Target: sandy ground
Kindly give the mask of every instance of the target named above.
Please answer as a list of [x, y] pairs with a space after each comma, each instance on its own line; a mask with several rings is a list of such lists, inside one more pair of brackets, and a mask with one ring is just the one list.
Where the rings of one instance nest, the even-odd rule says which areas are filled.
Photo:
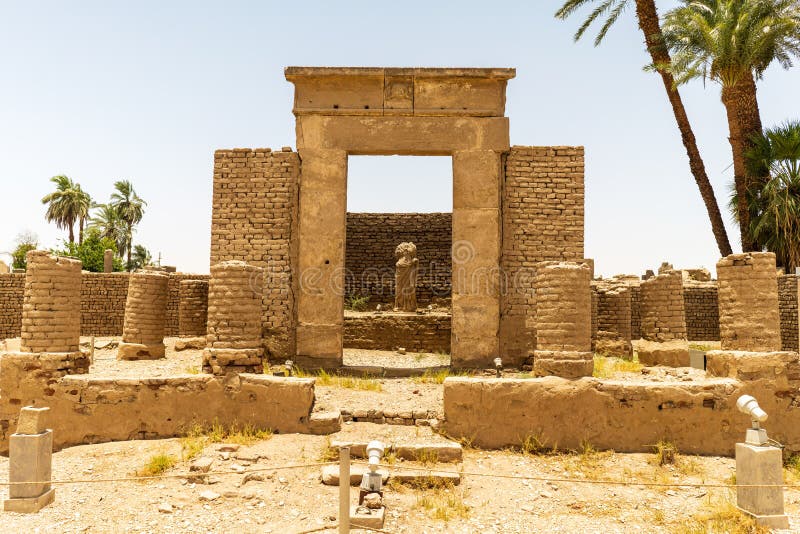
[[[624, 454], [588, 452], [558, 455], [465, 449], [463, 464], [440, 464], [435, 467], [463, 472], [461, 485], [437, 490], [416, 488], [390, 483], [384, 496], [388, 511], [385, 531], [402, 533], [455, 532], [483, 533], [572, 532], [727, 532], [734, 527], [704, 527], [697, 519], [723, 511], [730, 516], [731, 491], [724, 489], [589, 484], [559, 480], [552, 482], [512, 477], [532, 477], [589, 481], [601, 479], [666, 483], [729, 483], [734, 472], [734, 459], [711, 457], [680, 457], [676, 466], [658, 466], [654, 454]], [[181, 477], [144, 481], [88, 482], [56, 485], [56, 502], [34, 516], [0, 512], [0, 532], [128, 532], [132, 533], [185, 532], [296, 533], [336, 525], [338, 489], [320, 484], [320, 466], [274, 471], [279, 466], [320, 462], [328, 443], [333, 439], [419, 442], [433, 439], [430, 428], [348, 423], [333, 436], [281, 435], [244, 447], [225, 460], [216, 443], [207, 446], [201, 455], [215, 458], [213, 469], [240, 473], [213, 475], [211, 484], [194, 484]], [[190, 461], [182, 459], [181, 439], [171, 439], [76, 446], [54, 453], [53, 478], [93, 480], [133, 476], [155, 454], [169, 454], [180, 461], [166, 473], [170, 475], [187, 473]], [[370, 379], [381, 391], [317, 385], [317, 409], [353, 409], [431, 410], [441, 413], [443, 388], [435, 379]], [[158, 376], [199, 372], [200, 351], [175, 352], [170, 338], [166, 359], [152, 362], [116, 362], [112, 338], [98, 338], [91, 373], [106, 376]], [[689, 369], [649, 368], [612, 374], [614, 380], [703, 381], [704, 372]], [[800, 532], [800, 490], [787, 490], [785, 501], [794, 532]], [[0, 481], [7, 480], [8, 458], [0, 458]], [[243, 470], [257, 470], [256, 480], [245, 481]], [[213, 500], [201, 500], [202, 492], [213, 491]], [[414, 466], [400, 461], [390, 469]], [[506, 475], [513, 478], [494, 478], [480, 475]], [[0, 498], [7, 497], [7, 488], [1, 487]], [[351, 490], [351, 502], [357, 499], [356, 488]], [[356, 357], [369, 358], [364, 352]]]
[[[235, 463], [247, 470], [259, 470], [262, 480], [243, 481], [246, 474], [214, 475], [213, 484], [191, 484], [183, 478], [167, 478], [153, 481], [89, 482], [56, 485], [56, 502], [35, 515], [0, 513], [0, 532], [128, 533], [185, 532], [295, 533], [336, 524], [338, 489], [320, 484], [320, 466], [269, 472], [275, 466], [318, 462], [329, 438], [303, 435], [276, 435], [269, 439], [240, 449], [225, 461], [213, 443], [201, 454], [215, 458], [212, 471], [236, 469]], [[631, 532], [688, 532], [696, 516], [712, 513], [728, 495], [728, 490], [696, 488], [657, 488], [493, 478], [466, 474], [459, 486], [437, 491], [389, 484], [386, 489], [387, 521], [384, 530], [397, 533], [459, 532], [479, 533], [576, 532], [626, 533]], [[592, 453], [536, 456], [507, 451], [466, 450], [463, 464], [438, 464], [438, 468], [473, 473], [585, 480], [602, 479], [655, 482], [728, 482], [733, 472], [733, 459], [712, 457], [680, 457], [676, 466], [658, 467], [652, 454]], [[130, 476], [154, 454], [182, 454], [179, 439], [85, 445], [54, 453], [54, 479], [98, 479]], [[427, 429], [356, 423], [345, 426], [340, 436], [345, 439], [424, 440]], [[800, 532], [800, 492], [791, 489], [785, 499], [794, 530]], [[167, 475], [186, 473], [189, 463], [184, 461], [167, 471]], [[0, 481], [7, 478], [8, 459], [0, 457]], [[212, 501], [201, 501], [201, 493], [210, 491], [217, 495]], [[401, 461], [389, 470], [412, 465]], [[357, 489], [352, 488], [351, 501], [357, 500]], [[1, 489], [0, 497], [5, 498], [8, 491]]]

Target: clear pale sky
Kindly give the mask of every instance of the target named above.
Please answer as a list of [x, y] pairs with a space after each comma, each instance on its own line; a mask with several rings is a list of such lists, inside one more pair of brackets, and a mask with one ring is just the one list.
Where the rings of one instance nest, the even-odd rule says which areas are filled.
[[[518, 76], [509, 82], [507, 107], [513, 145], [584, 145], [586, 149], [586, 256], [595, 258], [598, 274], [641, 273], [667, 259], [678, 267], [708, 267], [712, 270], [719, 254], [659, 78], [642, 70], [647, 58], [632, 10], [627, 11], [601, 47], [594, 48], [590, 40], [574, 45], [571, 36], [581, 20], [557, 21], [552, 15], [561, 1], [430, 2], [324, 1], [266, 2], [140, 1], [0, 2], [0, 252], [12, 249], [15, 235], [28, 229], [38, 234], [43, 245], [51, 247], [66, 235], [44, 221], [40, 198], [50, 191], [49, 176], [67, 173], [98, 201], [106, 201], [116, 179], [130, 179], [149, 206], [134, 241], [186, 272], [208, 272], [213, 150], [231, 147], [294, 147], [294, 121], [291, 112], [293, 86], [282, 77], [285, 65], [516, 67]], [[351, 158], [348, 204], [351, 211], [450, 211], [452, 203], [450, 158], [361, 158]], [[724, 112], [716, 85], [697, 82], [681, 89], [721, 206], [727, 205], [731, 158]], [[800, 116], [800, 71], [772, 68], [759, 85], [759, 101], [765, 126]], [[731, 241], [738, 249], [738, 234], [725, 209]], [[662, 11], [675, 4], [671, 1], [657, 2]]]

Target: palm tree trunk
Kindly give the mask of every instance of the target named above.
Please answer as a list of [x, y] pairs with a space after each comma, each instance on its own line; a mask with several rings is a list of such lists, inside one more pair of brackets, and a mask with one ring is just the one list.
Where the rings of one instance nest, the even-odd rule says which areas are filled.
[[86, 218], [82, 217], [79, 220], [79, 244], [80, 246], [83, 242], [84, 232], [85, 219]]
[[72, 244], [74, 243], [74, 221], [69, 222], [69, 243]]
[[726, 109], [729, 128], [729, 141], [731, 145], [733, 155], [734, 181], [738, 199], [737, 206], [737, 212], [743, 251], [753, 251], [762, 249], [753, 237], [750, 230], [751, 220], [750, 206], [747, 200], [748, 192], [762, 180], [763, 176], [755, 177], [749, 176], [745, 154], [752, 146], [751, 138], [753, 134], [761, 132], [762, 127], [757, 100], [755, 79], [751, 75], [739, 80], [736, 84], [722, 87], [722, 102]]
[[679, 129], [684, 146], [688, 156], [691, 170], [707, 210], [713, 233], [721, 255], [726, 256], [732, 253], [731, 247], [714, 191], [706, 172], [690, 122], [672, 74], [663, 69], [657, 67], [671, 64], [671, 58], [667, 48], [664, 43], [657, 10], [654, 0], [636, 0], [636, 10], [639, 26], [644, 35], [646, 44], [654, 65], [658, 68]]
[[127, 244], [127, 270], [131, 271], [132, 269], [132, 265], [131, 261], [132, 255], [132, 228], [129, 228], [129, 231], [130, 237]]

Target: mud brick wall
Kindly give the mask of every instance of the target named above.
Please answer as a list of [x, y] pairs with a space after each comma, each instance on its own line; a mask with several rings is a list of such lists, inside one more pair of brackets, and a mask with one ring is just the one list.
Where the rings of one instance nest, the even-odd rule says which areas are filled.
[[684, 307], [682, 273], [678, 271], [667, 271], [642, 282], [640, 286], [641, 298], [640, 303], [641, 317], [641, 337], [646, 340], [655, 341], [686, 340], [686, 325]]
[[209, 281], [209, 275], [205, 275], [184, 273], [169, 273], [166, 317], [166, 322], [164, 335], [168, 337], [180, 336], [179, 328], [180, 300], [180, 283], [185, 280], [196, 280]]
[[179, 285], [179, 335], [188, 337], [197, 336], [205, 336], [207, 332], [208, 290], [208, 280], [182, 280]]
[[641, 322], [641, 292], [639, 283], [637, 282], [628, 285], [631, 295], [631, 339], [638, 339], [642, 337]]
[[584, 259], [584, 147], [535, 147], [513, 146], [506, 156], [502, 203], [502, 225], [503, 235], [501, 265], [503, 274], [504, 294], [501, 305], [501, 354], [505, 362], [520, 365], [535, 348], [535, 320], [534, 265], [542, 261], [578, 261]]
[[613, 334], [618, 338], [624, 340], [631, 340], [632, 331], [631, 324], [631, 292], [629, 286], [621, 285], [615, 285], [611, 286], [598, 286], [598, 331]]
[[451, 271], [452, 213], [347, 213], [345, 265], [346, 269], [345, 294], [369, 295], [371, 303], [394, 301], [395, 247], [402, 242], [412, 242], [416, 245], [419, 268], [417, 283], [417, 301], [424, 306], [434, 297], [449, 297], [451, 293]]
[[766, 351], [776, 351], [781, 349], [779, 307], [775, 257], [773, 253], [753, 253], [733, 254], [721, 259], [717, 264], [719, 296], [721, 345], [722, 350]]
[[798, 323], [798, 275], [783, 275], [778, 277], [778, 288], [780, 319], [782, 351], [796, 351], [800, 350], [800, 327]]
[[16, 274], [8, 273], [6, 274], [0, 274], [0, 340], [8, 338], [19, 337], [21, 328], [22, 308], [23, 297], [25, 282], [25, 274]]
[[97, 273], [83, 272], [81, 278], [81, 335], [110, 336], [118, 336], [122, 335], [129, 279], [129, 273]]
[[252, 265], [264, 268], [262, 326], [270, 352], [278, 358], [294, 353], [293, 307], [290, 270], [295, 251], [291, 243], [292, 227], [296, 220], [297, 198], [297, 185], [300, 168], [300, 157], [292, 151], [274, 152], [267, 148], [216, 150], [214, 162], [211, 243], [211, 264], [232, 260], [245, 261]]
[[431, 352], [450, 353], [451, 315], [414, 315], [368, 314], [358, 315], [346, 314], [344, 324], [344, 348], [351, 348], [385, 350], [395, 350], [401, 346], [410, 352]]
[[713, 282], [690, 282], [684, 284], [684, 303], [686, 318], [688, 341], [716, 341], [720, 339], [718, 293], [717, 283]]

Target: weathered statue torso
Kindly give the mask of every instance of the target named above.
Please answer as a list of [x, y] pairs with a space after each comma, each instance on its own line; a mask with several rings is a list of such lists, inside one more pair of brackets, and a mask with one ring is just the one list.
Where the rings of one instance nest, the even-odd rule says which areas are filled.
[[403, 311], [416, 311], [417, 306], [416, 293], [416, 287], [418, 268], [418, 260], [416, 257], [416, 246], [411, 242], [398, 245], [395, 251], [395, 255], [397, 259], [396, 265], [395, 284], [395, 309]]

